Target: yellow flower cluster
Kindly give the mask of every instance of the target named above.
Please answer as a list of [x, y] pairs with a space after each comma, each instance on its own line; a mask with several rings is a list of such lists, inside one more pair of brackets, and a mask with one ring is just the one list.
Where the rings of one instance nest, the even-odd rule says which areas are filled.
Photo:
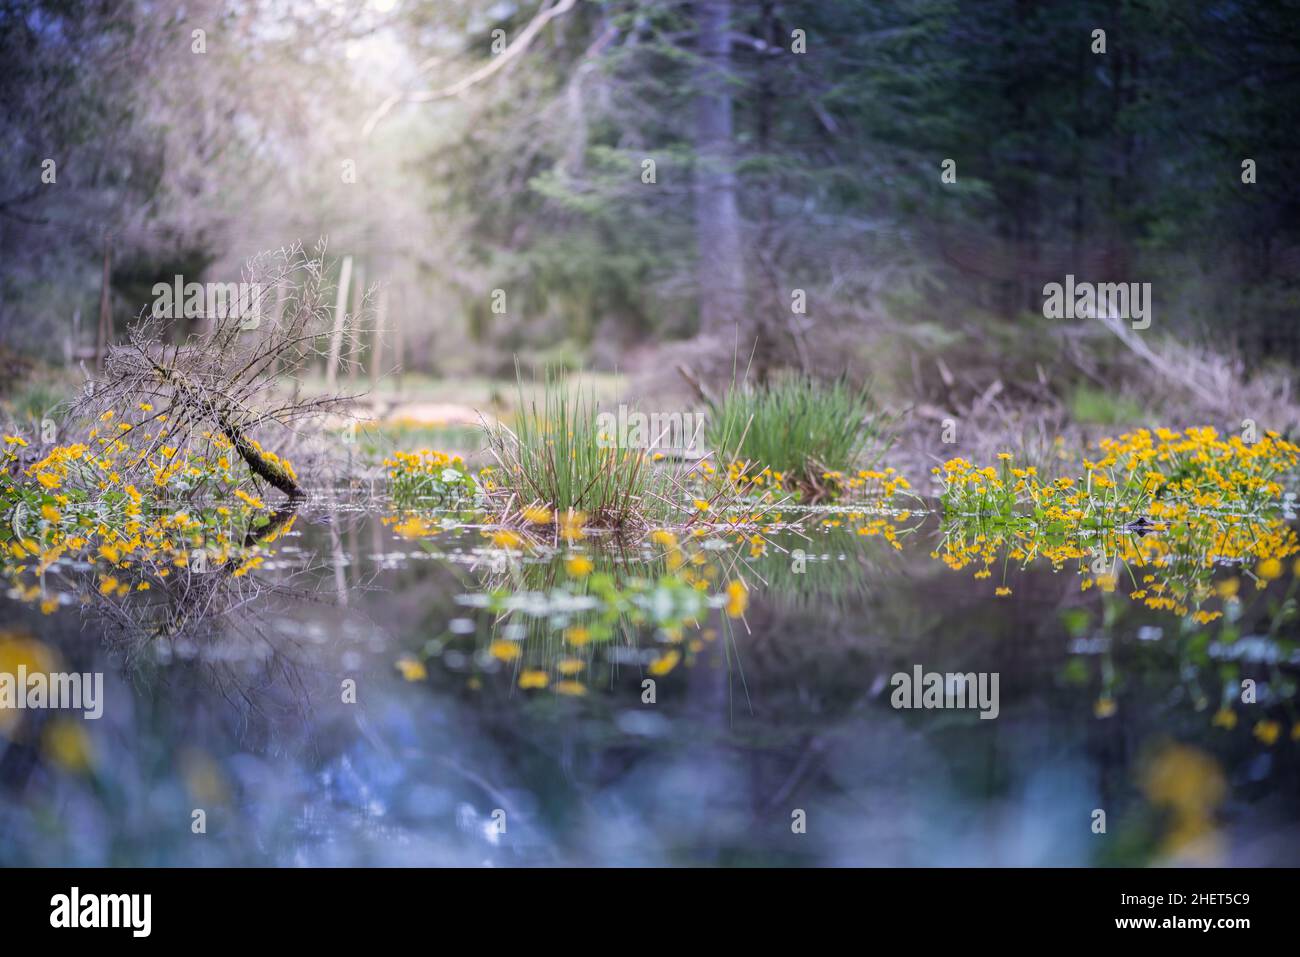
[[[26, 441], [16, 436], [6, 437], [0, 456], [0, 509], [11, 517], [0, 539], [0, 572], [22, 600], [39, 601], [43, 613], [54, 613], [66, 592], [76, 602], [89, 595], [125, 597], [190, 566], [196, 548], [213, 567], [229, 566], [238, 578], [260, 565], [260, 545], [242, 545], [254, 511], [266, 508], [258, 498], [231, 486], [229, 442], [220, 436], [202, 436], [219, 455], [208, 457], [158, 443], [155, 452], [136, 451], [115, 436], [100, 437], [94, 429], [86, 442], [56, 446], [40, 459], [18, 473], [14, 460]], [[239, 507], [177, 508], [182, 494], [207, 484], [218, 493], [231, 493], [244, 504]], [[268, 530], [262, 541], [268, 542], [288, 531], [292, 523]], [[128, 479], [133, 472], [141, 474], [146, 493]], [[292, 475], [292, 464], [276, 456], [275, 462]]]
[[426, 448], [414, 452], [396, 451], [382, 462], [389, 471], [390, 478], [398, 474], [434, 474], [451, 467], [464, 470], [464, 463], [460, 456], [453, 456], [443, 452]]
[[1031, 514], [1040, 521], [1082, 523], [1095, 527], [1122, 524], [1141, 516], [1151, 520], [1180, 520], [1193, 512], [1248, 514], [1276, 500], [1284, 491], [1279, 479], [1294, 470], [1300, 462], [1300, 449], [1271, 431], [1251, 444], [1236, 435], [1224, 441], [1212, 427], [1193, 427], [1182, 432], [1142, 429], [1098, 442], [1096, 459], [1083, 458], [1083, 475], [1044, 480], [1035, 467], [1016, 468], [1011, 453], [1000, 453], [998, 466], [978, 467], [960, 457], [932, 470], [942, 487], [941, 499], [950, 514], [1004, 516]]

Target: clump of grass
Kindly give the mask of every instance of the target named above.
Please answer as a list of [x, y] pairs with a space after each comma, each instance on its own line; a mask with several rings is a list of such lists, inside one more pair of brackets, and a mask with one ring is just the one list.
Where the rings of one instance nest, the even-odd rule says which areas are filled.
[[678, 496], [676, 477], [670, 469], [655, 468], [646, 450], [620, 447], [614, 437], [602, 435], [598, 428], [598, 407], [593, 395], [585, 391], [561, 370], [547, 369], [539, 403], [536, 396], [526, 400], [521, 378], [518, 384], [518, 411], [512, 429], [502, 424], [486, 426], [488, 449], [498, 465], [485, 485], [501, 516], [519, 515], [536, 524], [536, 517], [546, 513], [558, 517], [581, 515], [583, 523], [594, 527], [615, 528], [665, 521]]
[[841, 473], [856, 465], [868, 468], [877, 463], [889, 446], [888, 419], [879, 413], [868, 391], [850, 386], [846, 381], [819, 382], [806, 376], [795, 376], [758, 387], [736, 386], [712, 406], [705, 438], [717, 454], [725, 459], [770, 468], [778, 483], [812, 501], [835, 496], [838, 485], [829, 473]]

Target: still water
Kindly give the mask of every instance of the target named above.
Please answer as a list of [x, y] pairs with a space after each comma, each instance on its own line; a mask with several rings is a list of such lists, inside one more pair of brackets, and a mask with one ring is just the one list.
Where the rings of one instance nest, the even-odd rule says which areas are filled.
[[[1150, 533], [1074, 551], [946, 534], [934, 516], [803, 513], [795, 529], [668, 540], [531, 543], [491, 537], [470, 515], [400, 513], [369, 493], [318, 492], [259, 569], [236, 580], [218, 570], [184, 592], [158, 588], [119, 603], [94, 599], [44, 615], [33, 604], [0, 598], [2, 642], [61, 670], [104, 674], [102, 718], [50, 710], [0, 713], [0, 865], [1140, 865], [1163, 864], [1294, 865], [1300, 862], [1300, 743], [1294, 735], [1297, 652], [1292, 563], [1261, 589], [1222, 545]], [[996, 676], [996, 707], [895, 707], [901, 678], [932, 673]], [[1223, 615], [1202, 624], [1142, 597], [1176, 592], [1188, 583]], [[1242, 679], [1252, 681], [1254, 703], [1242, 703]]]

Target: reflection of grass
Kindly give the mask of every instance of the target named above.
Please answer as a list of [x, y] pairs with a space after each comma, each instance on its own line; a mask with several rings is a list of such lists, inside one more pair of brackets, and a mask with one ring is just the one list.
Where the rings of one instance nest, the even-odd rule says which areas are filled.
[[897, 524], [910, 520], [910, 514], [883, 516], [860, 512], [847, 512], [824, 519], [810, 528], [808, 537], [783, 537], [780, 549], [773, 543], [766, 549], [763, 558], [755, 562], [752, 576], [760, 581], [762, 593], [769, 603], [784, 610], [813, 607], [829, 609], [846, 607], [869, 587], [880, 581], [890, 555], [901, 548], [901, 541], [917, 531], [920, 521], [900, 530]]
[[788, 488], [798, 488], [811, 497], [822, 497], [825, 472], [845, 471], [858, 464], [873, 465], [886, 448], [884, 421], [874, 410], [874, 404], [866, 390], [856, 390], [842, 380], [823, 384], [804, 377], [792, 377], [759, 387], [736, 386], [711, 409], [707, 437], [708, 444], [727, 461], [739, 460], [774, 470]]

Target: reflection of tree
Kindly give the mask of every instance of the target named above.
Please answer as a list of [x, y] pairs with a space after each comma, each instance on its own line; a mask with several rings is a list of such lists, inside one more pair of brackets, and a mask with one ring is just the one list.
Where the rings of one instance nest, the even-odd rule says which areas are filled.
[[249, 529], [241, 546], [223, 560], [200, 571], [189, 566], [163, 578], [150, 574], [148, 590], [130, 590], [122, 597], [90, 589], [86, 616], [95, 621], [108, 646], [123, 653], [128, 662], [180, 659], [193, 662], [205, 681], [230, 702], [257, 709], [262, 695], [281, 683], [290, 689], [296, 708], [305, 709], [308, 702], [302, 669], [310, 666], [304, 636], [280, 628], [281, 623], [301, 616], [305, 606], [337, 604], [323, 578], [326, 562], [311, 552], [291, 566], [266, 573], [263, 562], [274, 557], [274, 543], [292, 529], [301, 512], [295, 501], [273, 513], [265, 523]]

